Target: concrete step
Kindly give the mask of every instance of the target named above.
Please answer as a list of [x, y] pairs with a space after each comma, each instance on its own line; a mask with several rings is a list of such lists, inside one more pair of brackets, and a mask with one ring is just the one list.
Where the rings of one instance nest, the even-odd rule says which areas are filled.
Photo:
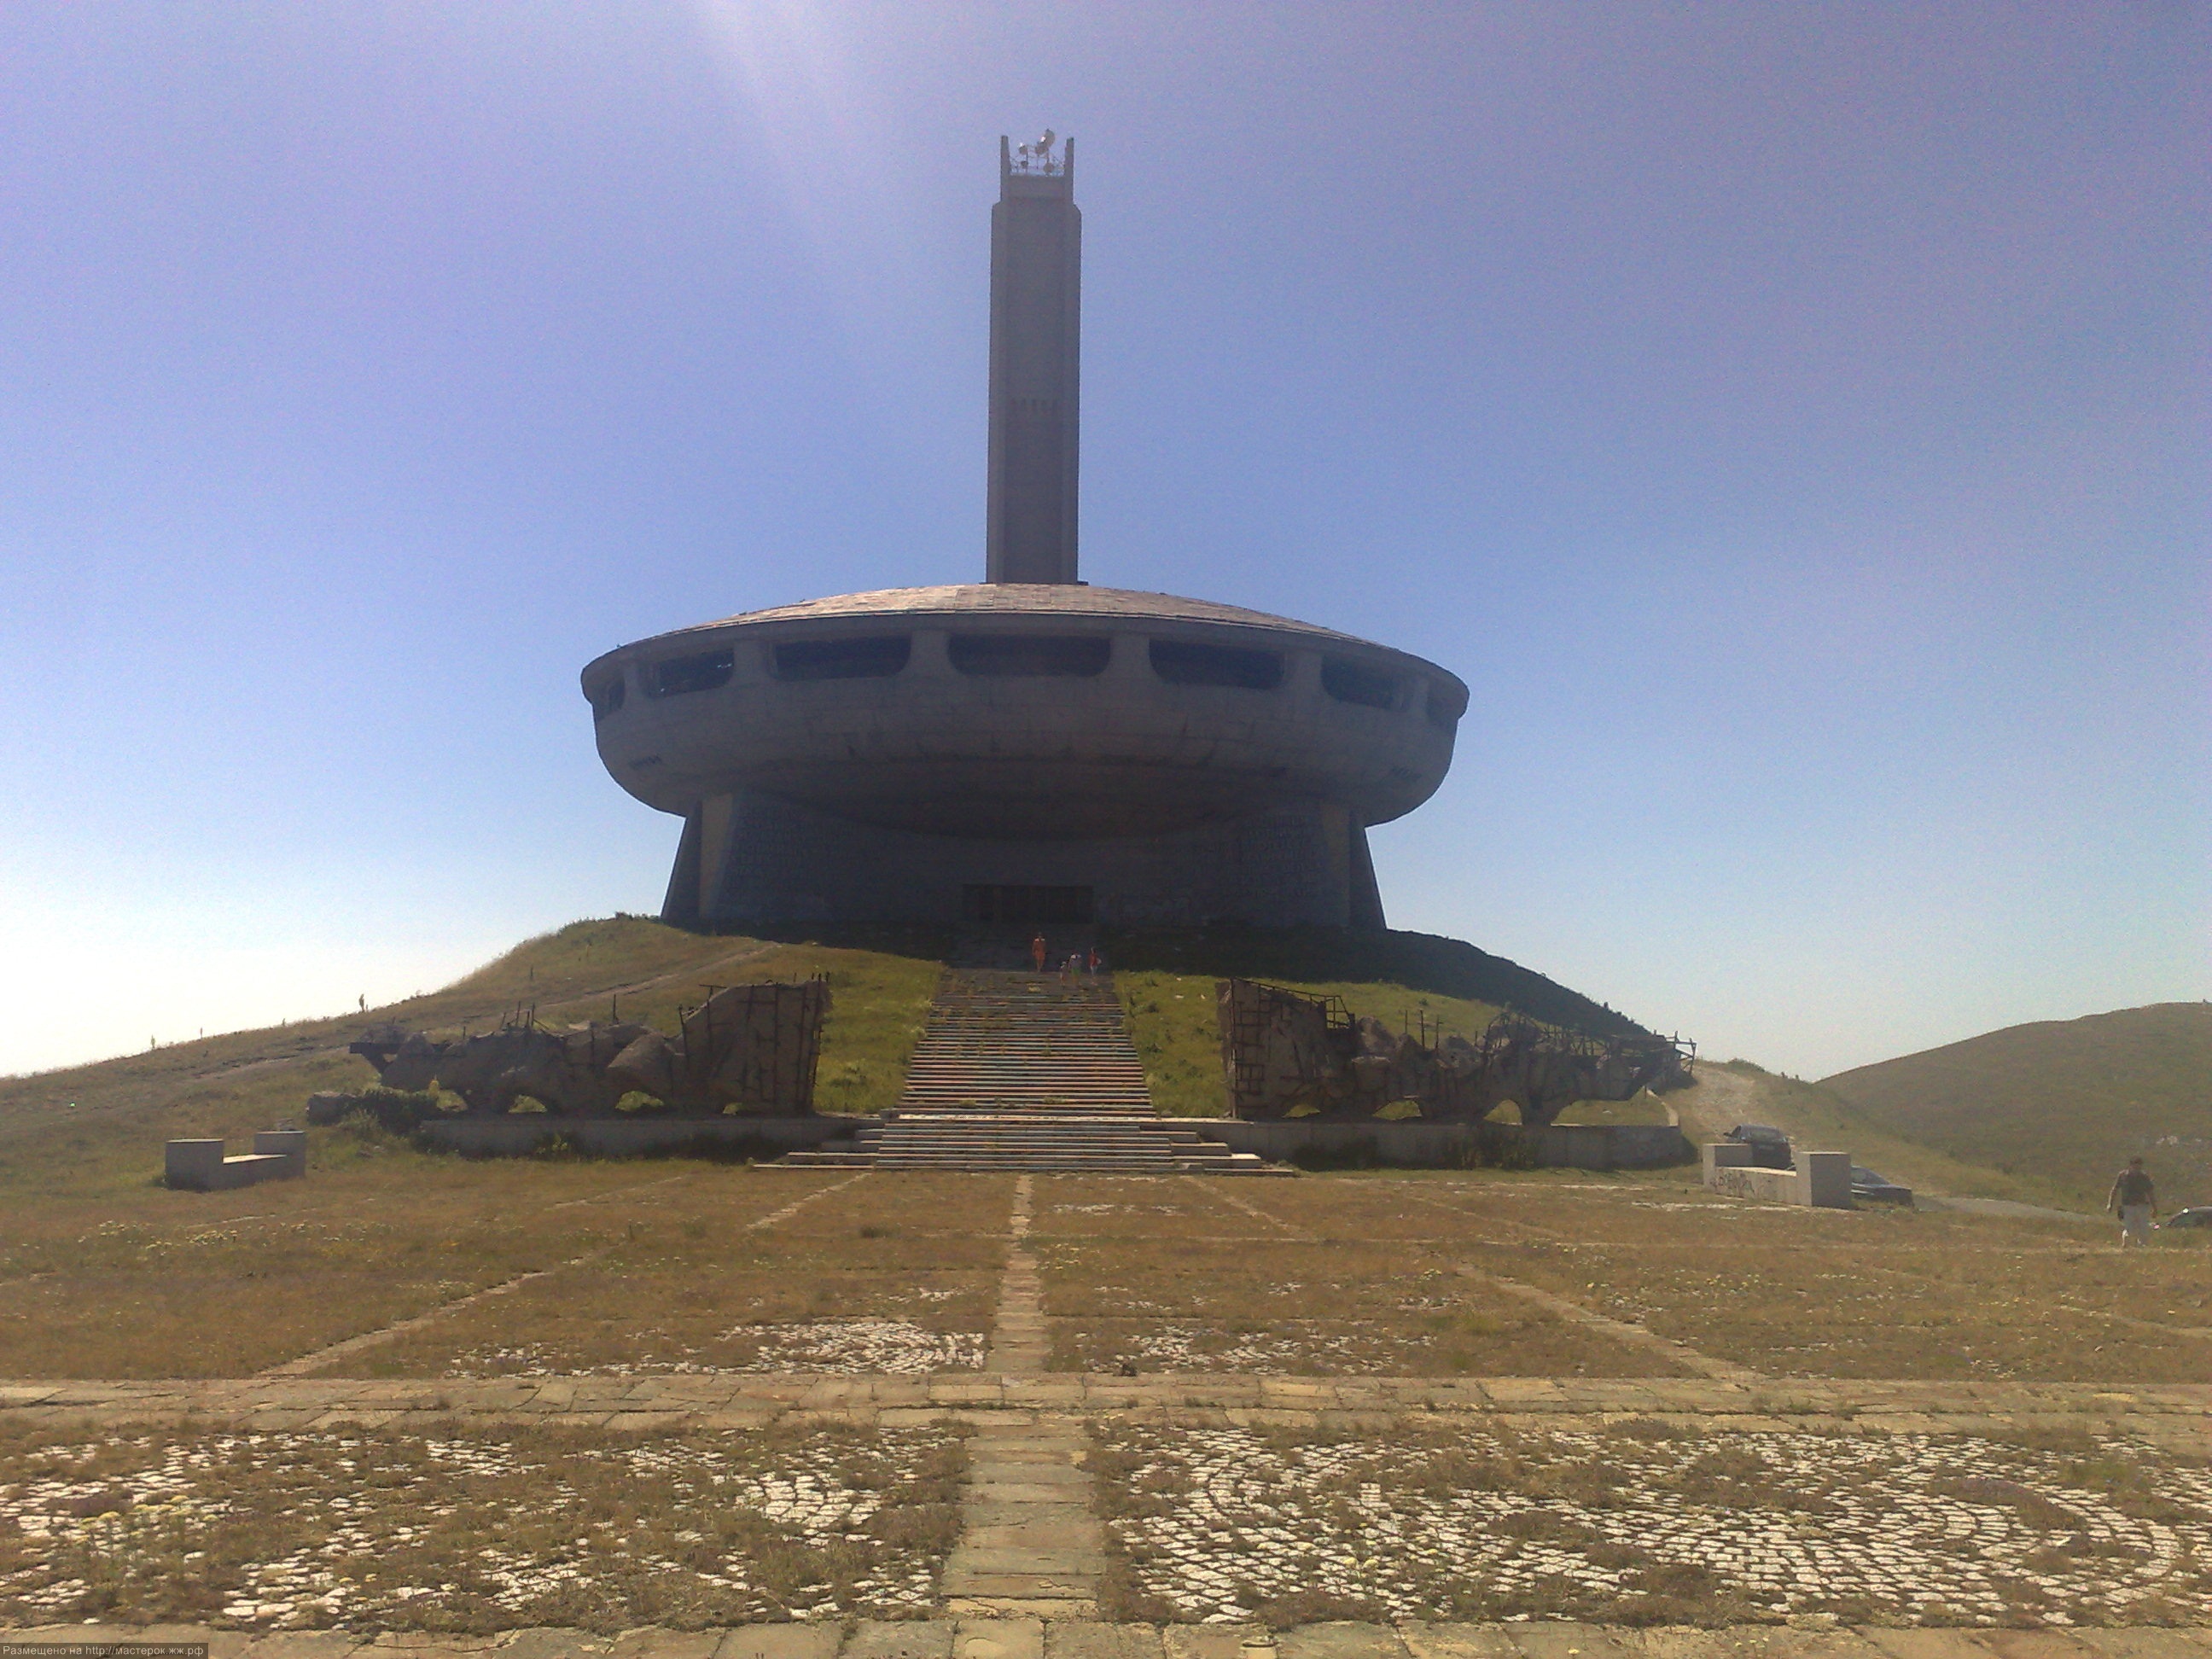
[[1111, 978], [1068, 980], [1003, 969], [958, 969], [942, 980], [896, 1109], [848, 1140], [787, 1155], [780, 1164], [794, 1168], [939, 1169], [1035, 1172], [1290, 1174], [1164, 1121], [1157, 1115]]
[[1158, 1162], [1123, 1159], [1072, 1160], [1056, 1155], [1005, 1156], [932, 1155], [926, 1158], [846, 1154], [824, 1150], [789, 1153], [775, 1166], [786, 1168], [896, 1170], [923, 1169], [978, 1171], [1000, 1170], [1034, 1173], [1253, 1176], [1292, 1176], [1295, 1170], [1268, 1164], [1253, 1154], [1237, 1153], [1220, 1162], [1189, 1159]]

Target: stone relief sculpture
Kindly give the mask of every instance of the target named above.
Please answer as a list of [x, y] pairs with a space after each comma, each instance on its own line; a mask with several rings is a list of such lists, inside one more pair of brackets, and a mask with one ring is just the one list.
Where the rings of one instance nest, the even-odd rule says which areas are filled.
[[[680, 1116], [811, 1114], [822, 1029], [831, 1002], [828, 985], [819, 979], [802, 982], [748, 984], [715, 989], [701, 1006], [683, 1012], [677, 1036], [666, 1036], [637, 1022], [589, 1023], [555, 1030], [523, 1018], [491, 1032], [444, 1040], [394, 1030], [356, 1042], [349, 1049], [370, 1061], [385, 1089], [410, 1093], [437, 1089], [459, 1097], [472, 1115], [498, 1115], [532, 1101], [553, 1116], [612, 1115], [628, 1095], [644, 1094]], [[310, 1099], [311, 1122], [341, 1115], [355, 1097], [334, 1093]]]
[[1395, 1033], [1374, 1017], [1351, 1018], [1337, 998], [1317, 998], [1250, 980], [1227, 980], [1218, 983], [1217, 999], [1224, 1075], [1233, 1116], [1247, 1119], [1283, 1118], [1308, 1109], [1324, 1118], [1370, 1118], [1395, 1101], [1415, 1101], [1425, 1121], [1479, 1122], [1510, 1101], [1518, 1105], [1523, 1126], [1548, 1125], [1577, 1100], [1625, 1100], [1645, 1088], [1665, 1089], [1687, 1081], [1686, 1047], [1677, 1040], [1653, 1036], [1591, 1038], [1545, 1025], [1508, 1010], [1475, 1038]]

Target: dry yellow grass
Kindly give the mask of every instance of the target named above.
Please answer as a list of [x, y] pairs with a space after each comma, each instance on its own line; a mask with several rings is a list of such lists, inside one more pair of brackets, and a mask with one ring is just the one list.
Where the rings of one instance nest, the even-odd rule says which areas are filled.
[[[1782, 1376], [2108, 1382], [2199, 1382], [2212, 1370], [2212, 1297], [2203, 1277], [2212, 1241], [2174, 1233], [2151, 1251], [2119, 1253], [2104, 1233], [2077, 1224], [1872, 1208], [1839, 1212], [1742, 1204], [1703, 1192], [1676, 1176], [1614, 1177], [1395, 1173], [1237, 1184], [1232, 1196], [1276, 1221], [1272, 1226], [1162, 1182], [1102, 1187], [1085, 1208], [1072, 1182], [1051, 1182], [1040, 1219], [1053, 1312], [1067, 1314], [1062, 1352], [1093, 1368], [1146, 1352], [1269, 1352], [1273, 1368], [1318, 1370], [1402, 1369], [1409, 1373], [1657, 1374], [1667, 1367], [1648, 1352], [1577, 1330], [1565, 1340], [1528, 1328], [1485, 1329], [1500, 1311], [1472, 1285], [1436, 1307], [1437, 1285], [1470, 1270], [1522, 1282], [1729, 1362]], [[1474, 1330], [1429, 1328], [1462, 1307]]]
[[696, 1200], [735, 1215], [756, 1215], [828, 1180], [805, 1174], [782, 1186], [725, 1166], [518, 1162], [475, 1163], [403, 1154], [308, 1179], [211, 1195], [139, 1187], [100, 1204], [76, 1199], [10, 1206], [0, 1223], [0, 1375], [16, 1376], [185, 1377], [247, 1375], [435, 1308], [496, 1283], [608, 1247], [653, 1212], [670, 1180], [697, 1185]]
[[336, 1359], [327, 1374], [374, 1376], [829, 1369], [929, 1370], [979, 1364], [996, 1298], [1012, 1182], [997, 1176], [872, 1176], [830, 1192], [767, 1229], [749, 1230], [747, 1218], [801, 1195], [835, 1172], [732, 1174], [748, 1202], [732, 1206], [715, 1184], [684, 1182], [655, 1194], [650, 1212], [625, 1210], [621, 1237], [599, 1255], [394, 1340]]
[[1344, 1199], [1371, 1200], [1372, 1192], [1316, 1182], [1267, 1183], [1266, 1212], [1291, 1218], [1274, 1226], [1241, 1208], [1261, 1183], [1237, 1183], [1236, 1192], [1211, 1182], [1060, 1178], [1040, 1183], [1036, 1237], [1060, 1367], [1084, 1371], [1235, 1370], [1327, 1374], [1641, 1376], [1679, 1374], [1666, 1359], [1593, 1334], [1461, 1272], [1462, 1254], [1406, 1236], [1365, 1231], [1342, 1212]]
[[[1677, 1174], [1632, 1177], [1395, 1172], [1262, 1182], [1048, 1176], [1036, 1181], [1034, 1233], [1061, 1366], [1079, 1370], [1233, 1369], [1322, 1373], [1663, 1375], [1666, 1358], [1500, 1291], [1484, 1275], [1519, 1281], [1729, 1362], [1779, 1376], [2133, 1382], [2196, 1381], [2212, 1372], [2212, 1240], [2172, 1233], [2150, 1251], [2119, 1253], [2104, 1231], [2072, 1224], [1875, 1209], [1843, 1212], [1744, 1205], [1701, 1192]], [[902, 1172], [770, 1171], [679, 1163], [470, 1162], [368, 1148], [357, 1161], [296, 1182], [215, 1195], [143, 1188], [12, 1204], [0, 1218], [0, 1376], [198, 1376], [250, 1375], [544, 1269], [549, 1275], [329, 1362], [345, 1375], [414, 1376], [596, 1370], [906, 1369], [972, 1365], [993, 1318], [1012, 1195], [1009, 1176]], [[824, 1194], [762, 1231], [749, 1224], [813, 1192]]]
[[1648, 1186], [1522, 1203], [1518, 1216], [1494, 1193], [1468, 1221], [1472, 1261], [1752, 1369], [1787, 1376], [2101, 1382], [2197, 1382], [2212, 1373], [2212, 1340], [2200, 1334], [2212, 1326], [2203, 1280], [2209, 1242], [2190, 1235], [2170, 1235], [2156, 1250], [2120, 1253], [2106, 1234], [2080, 1224], [1875, 1208], [1835, 1212], [1735, 1204], [1696, 1191]]

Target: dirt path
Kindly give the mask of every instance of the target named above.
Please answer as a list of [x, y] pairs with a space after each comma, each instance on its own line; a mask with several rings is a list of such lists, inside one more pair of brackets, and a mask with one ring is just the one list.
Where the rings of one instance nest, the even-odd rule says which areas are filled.
[[[1062, 1411], [984, 1414], [975, 1423], [969, 1477], [962, 1498], [962, 1535], [946, 1562], [942, 1589], [951, 1611], [964, 1616], [993, 1620], [1013, 1617], [1086, 1618], [1095, 1615], [1098, 1579], [1106, 1569], [1103, 1530], [1092, 1510], [1085, 1462], [1089, 1439], [1080, 1419]], [[1015, 1184], [1006, 1238], [1008, 1254], [986, 1370], [997, 1376], [1039, 1378], [1050, 1364], [1050, 1346], [1036, 1262], [1028, 1243], [1034, 1211], [1033, 1179], [1023, 1173]]]

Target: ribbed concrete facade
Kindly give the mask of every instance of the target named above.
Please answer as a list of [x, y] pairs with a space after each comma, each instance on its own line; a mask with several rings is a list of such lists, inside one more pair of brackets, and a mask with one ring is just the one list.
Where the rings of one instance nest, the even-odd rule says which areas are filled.
[[[1059, 842], [935, 836], [881, 830], [754, 793], [713, 798], [690, 819], [662, 913], [670, 921], [1043, 921], [1197, 926], [1219, 921], [1382, 927], [1383, 917], [1362, 829], [1339, 802], [1307, 802], [1169, 836]], [[1010, 915], [997, 890], [1025, 889], [1026, 915]], [[987, 902], [975, 890], [994, 889]]]

